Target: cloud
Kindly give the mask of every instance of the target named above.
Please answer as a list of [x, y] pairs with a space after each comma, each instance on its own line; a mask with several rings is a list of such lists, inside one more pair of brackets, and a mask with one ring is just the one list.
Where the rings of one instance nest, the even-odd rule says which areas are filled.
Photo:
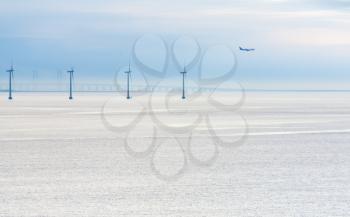
[[[341, 28], [350, 23], [350, 14], [343, 11], [334, 9], [335, 6], [347, 5], [349, 1], [335, 0], [331, 1], [323, 0], [318, 1], [312, 0], [256, 0], [248, 1], [238, 0], [234, 1], [226, 0], [211, 1], [207, 0], [180, 0], [175, 2], [166, 2], [158, 0], [148, 1], [121, 1], [103, 0], [99, 1], [89, 0], [80, 0], [72, 1], [64, 0], [58, 1], [48, 0], [44, 2], [37, 0], [13, 0], [11, 1], [0, 1], [0, 27], [5, 30], [1, 32], [0, 36], [7, 37], [52, 38], [68, 38], [85, 35], [92, 36], [107, 34], [113, 35], [124, 32], [135, 33], [149, 32], [158, 33], [174, 33], [181, 32], [205, 34], [205, 32], [224, 32], [228, 34], [243, 34], [259, 31], [270, 31], [286, 26], [291, 29], [295, 28], [320, 26], [332, 24]], [[333, 5], [325, 8], [326, 4]], [[301, 7], [308, 5], [313, 7]]]
[[350, 9], [350, 0], [320, 0], [318, 1], [314, 1], [315, 4], [319, 4], [326, 7], [329, 7], [341, 9]]
[[[122, 62], [120, 56], [125, 55], [125, 59], [135, 38], [145, 33], [154, 33], [174, 37], [183, 34], [193, 35], [206, 44], [227, 42], [233, 45], [257, 46], [257, 53], [250, 56], [247, 65], [254, 61], [251, 71], [255, 72], [261, 70], [254, 64], [259, 61], [264, 62], [267, 58], [275, 59], [274, 52], [266, 53], [273, 49], [282, 50], [287, 55], [282, 58], [293, 59], [288, 52], [296, 47], [307, 50], [310, 46], [322, 49], [326, 46], [341, 45], [349, 45], [350, 14], [348, 10], [349, 1], [333, 0], [222, 0], [180, 0], [174, 1], [152, 0], [132, 0], [128, 1], [116, 0], [44, 0], [13, 0], [9, 1], [0, 1], [0, 44], [3, 43], [0, 57], [6, 58], [10, 52], [17, 56], [21, 54], [22, 61], [27, 61], [29, 69], [33, 66], [29, 60], [32, 55], [52, 66], [56, 61], [61, 63], [68, 62], [81, 63], [82, 67], [90, 63], [86, 70], [93, 71], [108, 64], [117, 64], [118, 61]], [[311, 56], [316, 62], [304, 63], [309, 66], [315, 65], [320, 56], [316, 53]], [[276, 65], [275, 61], [264, 66], [266, 73]], [[56, 50], [54, 61], [49, 59], [50, 53]], [[288, 61], [281, 60], [286, 69], [290, 68]], [[337, 52], [345, 57], [347, 53]], [[334, 60], [340, 65], [342, 60]], [[23, 53], [24, 48], [29, 51]]]
[[310, 46], [321, 46], [344, 45], [350, 45], [350, 30], [345, 30], [333, 28], [334, 29], [324, 28], [297, 28], [293, 29], [288, 29], [276, 30], [270, 33], [270, 37], [271, 41], [277, 42], [281, 42], [289, 45]]

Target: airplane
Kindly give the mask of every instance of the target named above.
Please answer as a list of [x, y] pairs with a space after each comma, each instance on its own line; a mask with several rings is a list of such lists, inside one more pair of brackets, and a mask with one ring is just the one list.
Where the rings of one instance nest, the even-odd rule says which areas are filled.
[[245, 52], [255, 51], [255, 49], [248, 49], [240, 47], [239, 46], [240, 51], [247, 51]]

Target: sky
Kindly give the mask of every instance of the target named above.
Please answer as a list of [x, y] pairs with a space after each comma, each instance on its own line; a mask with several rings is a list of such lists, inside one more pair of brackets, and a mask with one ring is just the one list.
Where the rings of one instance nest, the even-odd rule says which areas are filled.
[[[134, 43], [139, 38], [136, 51], [141, 60], [154, 68], [162, 68], [166, 54], [163, 41], [170, 47], [173, 41], [179, 38], [175, 57], [179, 63], [189, 62], [196, 52], [195, 39], [199, 43], [204, 60], [202, 69], [208, 77], [215, 77], [229, 69], [232, 62], [227, 46], [232, 47], [237, 57], [237, 68], [234, 79], [252, 87], [258, 86], [267, 87], [286, 87], [295, 88], [310, 86], [317, 88], [350, 88], [347, 82], [350, 78], [350, 0], [218, 0], [214, 1], [204, 0], [179, 0], [175, 1], [153, 0], [132, 0], [126, 1], [110, 0], [0, 0], [0, 71], [1, 82], [6, 78], [5, 71], [12, 62], [16, 66], [16, 80], [30, 81], [34, 71], [41, 80], [56, 79], [58, 73], [63, 73], [73, 65], [76, 70], [76, 76], [82, 81], [108, 81], [113, 79], [116, 70], [127, 65], [131, 59], [132, 68], [134, 63], [130, 57]], [[174, 64], [170, 64], [167, 77], [177, 79], [179, 70]], [[257, 49], [253, 52], [239, 52], [238, 46]], [[193, 68], [193, 74], [198, 73], [198, 69]]]

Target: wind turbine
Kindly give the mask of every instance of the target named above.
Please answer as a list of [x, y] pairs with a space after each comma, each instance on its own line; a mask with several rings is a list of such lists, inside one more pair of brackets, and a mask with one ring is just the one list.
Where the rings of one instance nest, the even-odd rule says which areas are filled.
[[180, 72], [182, 75], [182, 79], [183, 77], [182, 82], [182, 99], [183, 99], [187, 98], [185, 96], [185, 76], [187, 73], [186, 68], [184, 65], [184, 70], [181, 72]]
[[10, 100], [14, 99], [12, 97], [12, 84], [14, 75], [13, 72], [15, 71], [13, 67], [13, 64], [11, 64], [11, 68], [5, 72], [8, 72], [9, 74], [9, 95], [8, 99]]
[[33, 81], [36, 81], [37, 80], [39, 76], [37, 71], [35, 70], [33, 71], [32, 72], [32, 77]]
[[128, 71], [125, 71], [125, 72], [127, 75], [127, 99], [128, 99], [132, 98], [130, 96], [130, 87], [131, 73], [130, 64], [129, 62], [129, 67]]
[[37, 81], [38, 77], [38, 72], [35, 70], [33, 70], [32, 73], [32, 83], [31, 90], [36, 90], [38, 89], [38, 85]]
[[58, 70], [56, 73], [56, 77], [58, 81], [61, 81], [63, 76], [62, 75], [62, 71]]
[[72, 67], [71, 70], [68, 70], [67, 73], [69, 73], [70, 79], [70, 92], [69, 99], [72, 100], [73, 99], [72, 92], [73, 83], [74, 77], [74, 70]]

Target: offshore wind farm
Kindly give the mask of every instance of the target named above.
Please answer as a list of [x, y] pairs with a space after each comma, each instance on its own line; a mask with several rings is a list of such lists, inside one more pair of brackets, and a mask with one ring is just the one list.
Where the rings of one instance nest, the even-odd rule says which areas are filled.
[[[2, 177], [0, 216], [24, 216], [28, 215], [61, 216], [113, 216], [117, 215], [132, 216], [175, 216], [179, 214], [186, 216], [292, 216], [296, 214], [303, 216], [345, 216], [350, 210], [347, 206], [350, 196], [342, 190], [350, 188], [345, 180], [350, 178], [345, 171], [350, 164], [348, 141], [350, 130], [349, 94], [345, 91], [253, 91], [238, 85], [234, 88], [198, 87], [185, 85], [185, 76], [191, 71], [184, 68], [178, 72], [175, 87], [160, 83], [154, 86], [131, 85], [132, 65], [128, 64], [114, 84], [89, 84], [75, 83], [73, 67], [67, 71], [65, 84], [61, 85], [62, 76], [57, 76], [56, 84], [44, 82], [40, 87], [40, 79], [36, 77], [33, 86], [13, 83], [14, 65], [7, 72], [10, 80], [2, 86], [12, 100], [3, 99], [0, 109], [1, 121], [0, 125], [1, 167], [0, 173]], [[13, 90], [16, 98], [12, 98]]]
[[[73, 67], [66, 71], [66, 76], [58, 72], [56, 81], [41, 82], [37, 72], [33, 73], [33, 82], [21, 83], [14, 82], [14, 64], [7, 70], [8, 82], [1, 85], [3, 95], [8, 92], [8, 100], [3, 99], [0, 108], [1, 121], [0, 126], [0, 174], [2, 178], [0, 216], [113, 216], [117, 215], [132, 216], [295, 216], [346, 216], [350, 209], [347, 205], [350, 200], [350, 194], [344, 193], [344, 189], [350, 189], [347, 181], [350, 177], [345, 171], [350, 164], [348, 141], [350, 133], [349, 95], [347, 91], [294, 90], [257, 90], [247, 89], [241, 84], [221, 87], [235, 70], [236, 53], [232, 53], [230, 70], [224, 75], [188, 85], [187, 76], [197, 72], [189, 63], [179, 70], [172, 86], [154, 78], [146, 80], [143, 84], [133, 85], [131, 62], [125, 69], [121, 68], [113, 83], [102, 84], [77, 82], [74, 75], [76, 71]], [[145, 67], [136, 63], [135, 70]], [[143, 75], [133, 73], [133, 77]]]

